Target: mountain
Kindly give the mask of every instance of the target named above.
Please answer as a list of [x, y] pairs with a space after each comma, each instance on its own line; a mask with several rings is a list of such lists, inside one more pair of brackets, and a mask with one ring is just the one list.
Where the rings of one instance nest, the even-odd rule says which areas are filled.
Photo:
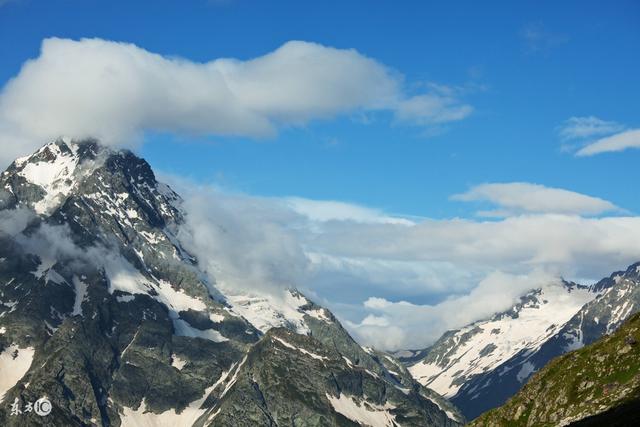
[[525, 386], [502, 407], [490, 411], [474, 421], [471, 425], [486, 427], [501, 426], [544, 426], [548, 425], [575, 426], [627, 426], [640, 424], [640, 320], [640, 314], [635, 314], [615, 332], [579, 350], [568, 353], [555, 359], [533, 376]]
[[[0, 176], [0, 424], [8, 426], [37, 425], [92, 426], [203, 426], [282, 425], [459, 426], [465, 420], [450, 403], [415, 381], [401, 363], [391, 357], [357, 345], [329, 310], [315, 304], [295, 289], [283, 289], [280, 295], [265, 295], [240, 289], [224, 292], [203, 272], [196, 257], [188, 252], [180, 238], [185, 218], [181, 196], [157, 180], [149, 165], [129, 151], [108, 149], [94, 140], [78, 141], [60, 139], [13, 163]], [[26, 408], [43, 397], [51, 403], [51, 414], [42, 417]]]
[[617, 272], [589, 287], [563, 281], [562, 286], [546, 286], [524, 295], [518, 304], [506, 312], [498, 314], [488, 320], [476, 322], [459, 330], [447, 332], [431, 347], [420, 352], [403, 352], [401, 358], [418, 381], [451, 400], [469, 420], [490, 409], [499, 406], [519, 390], [531, 375], [555, 357], [588, 344], [613, 331], [629, 316], [640, 309], [640, 264], [634, 264], [623, 272]]
[[504, 376], [508, 371], [513, 382], [513, 394], [532, 372], [529, 366], [523, 363], [515, 368], [504, 364], [518, 355], [533, 351], [558, 332], [567, 321], [587, 302], [597, 295], [590, 289], [565, 282], [561, 285], [550, 285], [532, 291], [521, 297], [519, 302], [507, 311], [494, 315], [490, 319], [476, 322], [458, 330], [447, 332], [428, 349], [423, 352], [423, 357], [418, 360], [414, 358], [408, 369], [415, 378], [421, 383], [454, 401], [457, 399], [465, 403], [459, 407], [467, 417], [472, 418], [485, 410], [502, 403], [499, 399], [506, 398], [504, 386], [497, 390], [492, 387], [466, 387], [472, 382], [476, 383], [481, 380], [491, 381], [493, 373]]

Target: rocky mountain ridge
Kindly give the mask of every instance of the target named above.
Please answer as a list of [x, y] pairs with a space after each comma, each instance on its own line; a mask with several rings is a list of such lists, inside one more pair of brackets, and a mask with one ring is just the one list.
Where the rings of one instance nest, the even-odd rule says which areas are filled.
[[[126, 426], [293, 425], [458, 426], [465, 420], [449, 402], [422, 386], [392, 357], [359, 347], [329, 311], [315, 304], [296, 290], [284, 289], [279, 297], [237, 293], [232, 297], [225, 296], [180, 241], [180, 228], [185, 216], [180, 197], [166, 185], [158, 183], [149, 165], [129, 151], [113, 151], [92, 140], [79, 142], [60, 139], [24, 158], [18, 159], [0, 176], [0, 374], [0, 424], [5, 425]], [[13, 414], [13, 403], [24, 405], [43, 397], [49, 399], [53, 409], [45, 418], [29, 413]]]

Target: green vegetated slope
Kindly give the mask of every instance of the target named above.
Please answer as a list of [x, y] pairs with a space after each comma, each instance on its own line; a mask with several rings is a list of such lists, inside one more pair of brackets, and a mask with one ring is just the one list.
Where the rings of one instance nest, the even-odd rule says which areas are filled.
[[555, 359], [535, 375], [531, 379], [523, 388], [502, 407], [489, 411], [472, 422], [471, 426], [512, 426], [605, 425], [609, 426], [640, 425], [640, 350], [640, 312], [630, 318], [619, 330], [588, 346]]

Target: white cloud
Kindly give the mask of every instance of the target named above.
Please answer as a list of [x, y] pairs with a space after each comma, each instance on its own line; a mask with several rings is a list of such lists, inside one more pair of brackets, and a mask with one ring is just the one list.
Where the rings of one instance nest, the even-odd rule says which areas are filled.
[[608, 201], [598, 198], [562, 189], [546, 187], [542, 185], [520, 182], [512, 183], [489, 183], [476, 186], [464, 193], [451, 196], [451, 200], [466, 201], [485, 201], [497, 205], [500, 209], [489, 211], [480, 211], [479, 215], [497, 217], [508, 216], [521, 213], [555, 213], [573, 215], [597, 215], [609, 211], [620, 210], [615, 205]]
[[296, 212], [307, 217], [311, 220], [324, 222], [333, 220], [344, 221], [351, 221], [369, 223], [392, 223], [409, 225], [415, 223], [408, 219], [388, 215], [379, 210], [366, 207], [355, 204], [336, 201], [326, 201], [305, 199], [303, 198], [290, 197], [285, 199], [286, 203]]
[[[388, 348], [413, 348], [426, 346], [445, 331], [507, 308], [526, 290], [554, 281], [558, 277], [599, 279], [614, 270], [640, 260], [640, 217], [609, 217], [587, 218], [574, 215], [531, 213], [489, 221], [466, 219], [427, 219], [410, 221], [373, 209], [339, 202], [284, 198], [262, 198], [199, 187], [191, 190], [179, 189], [185, 196], [187, 224], [180, 234], [214, 280], [223, 285], [270, 293], [276, 292], [286, 286], [296, 286], [333, 310], [361, 342]], [[330, 208], [335, 206], [337, 210], [333, 215]]]
[[407, 344], [413, 349], [424, 348], [440, 337], [444, 331], [462, 327], [479, 319], [487, 318], [496, 313], [506, 310], [518, 301], [520, 295], [531, 289], [543, 286], [552, 286], [557, 283], [557, 279], [537, 271], [527, 275], [510, 275], [497, 271], [490, 274], [468, 293], [450, 298], [434, 305], [417, 305], [405, 301], [393, 302], [379, 298], [368, 298], [362, 306], [374, 313], [368, 315], [359, 323], [347, 322], [348, 327], [358, 339], [378, 348], [383, 348], [391, 350], [407, 349]]
[[622, 131], [625, 127], [621, 124], [614, 121], [606, 121], [593, 116], [589, 116], [587, 117], [572, 117], [565, 121], [558, 131], [561, 138], [565, 140], [587, 138], [597, 136], [608, 135]]
[[[6, 235], [13, 236], [25, 229], [29, 222], [35, 219], [35, 215], [31, 210], [23, 208], [19, 208], [17, 209], [4, 209], [0, 210], [0, 238], [3, 234]], [[0, 207], [2, 204], [4, 191], [0, 190]]]
[[427, 220], [410, 227], [391, 224], [344, 224], [334, 222], [323, 224], [322, 234], [313, 236], [311, 242], [316, 252], [329, 253], [335, 257], [430, 263], [435, 262], [449, 262], [464, 270], [488, 271], [497, 270], [513, 273], [519, 273], [543, 267], [571, 277], [598, 277], [614, 265], [634, 262], [640, 255], [637, 240], [640, 236], [640, 217], [626, 217], [587, 218], [553, 214], [540, 214], [511, 217], [498, 221], [479, 221], [459, 219]]
[[[639, 260], [640, 256], [637, 240], [640, 236], [640, 217], [589, 218], [561, 215], [538, 214], [507, 218], [499, 221], [445, 220], [428, 220], [411, 227], [389, 224], [341, 226], [335, 223], [324, 225], [323, 233], [308, 241], [315, 251], [343, 260], [341, 265], [322, 263], [315, 268], [322, 270], [335, 269], [331, 279], [339, 284], [328, 290], [338, 289], [346, 294], [353, 286], [364, 301], [378, 296], [391, 301], [412, 301], [446, 294], [454, 303], [424, 305], [396, 303], [383, 310], [370, 304], [332, 305], [332, 295], [328, 293], [329, 306], [347, 321], [346, 325], [362, 342], [390, 348], [418, 348], [428, 345], [446, 330], [484, 317], [507, 306], [528, 286], [539, 287], [548, 279], [560, 277], [597, 279]], [[494, 292], [486, 296], [478, 285], [498, 274], [502, 277], [522, 277], [521, 281], [510, 280], [494, 281]], [[383, 317], [388, 322], [389, 328], [373, 328], [359, 323], [369, 315]], [[418, 266], [426, 270], [432, 267], [431, 274], [415, 275]], [[322, 294], [326, 281], [311, 282]], [[348, 267], [353, 260], [360, 261], [359, 270]], [[446, 262], [454, 268], [438, 268]], [[345, 280], [353, 274], [360, 280]], [[378, 267], [382, 264], [388, 266], [386, 270]]]
[[631, 148], [640, 148], [640, 129], [632, 129], [607, 137], [600, 139], [585, 146], [576, 152], [576, 156], [589, 156], [606, 152], [616, 152], [625, 150]]
[[[579, 148], [575, 152], [575, 156], [590, 156], [606, 152], [616, 152], [625, 150], [631, 148], [640, 148], [640, 129], [627, 129], [625, 125], [612, 121], [606, 121], [593, 116], [587, 117], [571, 117], [559, 128], [558, 132], [561, 138], [566, 141], [571, 140], [580, 140]], [[576, 145], [565, 145], [563, 148], [573, 151], [577, 148]], [[593, 137], [600, 137], [594, 141]]]
[[203, 63], [155, 54], [133, 45], [97, 39], [74, 40], [51, 38], [43, 41], [40, 56], [25, 63], [19, 74], [5, 86], [0, 97], [0, 132], [4, 161], [33, 149], [49, 139], [62, 135], [78, 138], [92, 136], [107, 144], [126, 145], [137, 139], [146, 131], [262, 137], [273, 135], [282, 126], [299, 126], [318, 119], [328, 119], [337, 115], [387, 111], [399, 120], [421, 125], [459, 120], [471, 113], [471, 107], [460, 102], [457, 95], [434, 90], [411, 95], [405, 90], [403, 78], [398, 72], [352, 49], [339, 49], [302, 41], [292, 41], [265, 55], [250, 60], [218, 59]]
[[182, 189], [181, 193], [184, 198], [183, 208], [187, 212], [186, 223], [180, 230], [178, 236], [189, 252], [197, 256], [201, 265], [211, 276], [212, 281], [224, 288], [237, 288], [269, 293], [285, 288], [294, 287], [307, 281], [310, 263], [298, 239], [293, 231], [302, 218], [279, 201], [222, 192], [213, 188], [201, 187], [193, 187], [186, 191]]
[[396, 118], [400, 121], [412, 122], [419, 125], [427, 125], [438, 124], [460, 120], [466, 118], [472, 113], [473, 109], [470, 105], [462, 104], [454, 97], [443, 96], [434, 94], [426, 94], [412, 97], [399, 103], [396, 114]]

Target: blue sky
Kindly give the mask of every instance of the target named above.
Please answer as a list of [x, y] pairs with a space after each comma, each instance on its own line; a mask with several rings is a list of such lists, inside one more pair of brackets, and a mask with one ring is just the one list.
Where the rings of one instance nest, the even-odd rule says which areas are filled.
[[430, 344], [441, 333], [507, 308], [525, 291], [566, 277], [588, 283], [640, 259], [640, 204], [635, 184], [640, 181], [640, 120], [636, 103], [640, 97], [640, 5], [637, 1], [423, 2], [358, 1], [282, 2], [220, 0], [132, 2], [112, 1], [0, 0], [0, 161], [2, 165], [57, 136], [98, 136], [106, 144], [132, 147], [185, 196], [190, 228], [203, 237], [192, 249], [206, 266], [210, 261], [224, 278], [245, 278], [256, 291], [264, 282], [266, 291], [291, 283], [334, 311], [359, 341], [385, 348], [414, 348]]
[[[640, 203], [628, 184], [640, 178], [637, 162], [640, 152], [630, 151], [578, 158], [562, 150], [556, 129], [571, 116], [594, 116], [633, 127], [639, 124], [635, 105], [640, 97], [640, 56], [636, 54], [640, 41], [640, 6], [635, 2], [496, 2], [480, 5], [476, 2], [441, 2], [445, 4], [382, 2], [322, 2], [188, 1], [128, 2], [12, 0], [0, 8], [0, 83], [16, 75], [25, 59], [37, 57], [42, 39], [52, 36], [70, 38], [94, 37], [130, 42], [152, 52], [200, 61], [223, 57], [247, 59], [268, 53], [289, 40], [304, 40], [341, 48], [352, 48], [402, 73], [410, 86], [434, 83], [464, 88], [461, 98], [475, 109], [468, 118], [433, 129], [397, 124], [380, 114], [370, 116], [367, 123], [348, 114], [329, 120], [315, 120], [302, 127], [282, 130], [277, 136], [258, 140], [240, 137], [179, 138], [215, 141], [211, 144], [178, 142], [167, 135], [152, 136], [161, 143], [145, 145], [141, 153], [159, 170], [211, 181], [252, 194], [343, 200], [380, 208], [393, 213], [433, 217], [464, 216], [471, 214], [476, 206], [447, 201], [450, 195], [484, 182], [524, 181], [562, 188], [606, 199], [631, 211], [637, 211]], [[534, 40], [526, 38], [527, 30], [540, 35]]]

